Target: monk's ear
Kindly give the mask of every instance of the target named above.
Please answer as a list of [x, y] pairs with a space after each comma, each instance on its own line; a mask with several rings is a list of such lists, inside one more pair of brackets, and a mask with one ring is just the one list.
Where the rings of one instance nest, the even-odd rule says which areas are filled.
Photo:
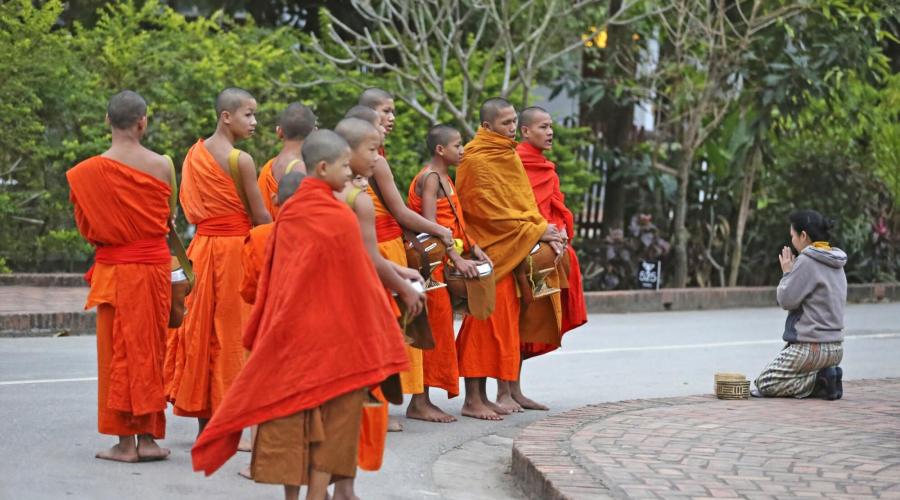
[[317, 163], [314, 170], [317, 177], [322, 178], [326, 177], [326, 172], [328, 164], [326, 161], [322, 160], [318, 163]]
[[111, 123], [110, 118], [108, 114], [106, 114], [105, 117], [105, 122], [107, 126], [111, 126]]
[[436, 146], [434, 152], [433, 150], [434, 155], [441, 156], [442, 158], [446, 150], [445, 146], [440, 144]]
[[219, 118], [222, 123], [229, 124], [231, 120], [231, 115], [230, 111], [226, 110], [225, 110], [221, 113]]
[[276, 126], [276, 130], [275, 128], [277, 138], [280, 140], [284, 140], [284, 135], [283, 130], [280, 126]]
[[487, 130], [492, 130], [490, 122], [484, 121], [481, 124], [482, 128], [486, 129]]
[[136, 124], [138, 132], [139, 131], [142, 135], [147, 128], [148, 124], [148, 118], [146, 115], [144, 116], [138, 120]]

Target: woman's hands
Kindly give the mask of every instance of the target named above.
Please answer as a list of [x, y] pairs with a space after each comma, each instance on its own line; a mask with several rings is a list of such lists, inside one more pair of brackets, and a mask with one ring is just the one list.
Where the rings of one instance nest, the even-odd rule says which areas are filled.
[[779, 263], [784, 274], [785, 273], [789, 273], [792, 269], [794, 264], [795, 258], [792, 252], [788, 246], [784, 246], [781, 252], [778, 257]]

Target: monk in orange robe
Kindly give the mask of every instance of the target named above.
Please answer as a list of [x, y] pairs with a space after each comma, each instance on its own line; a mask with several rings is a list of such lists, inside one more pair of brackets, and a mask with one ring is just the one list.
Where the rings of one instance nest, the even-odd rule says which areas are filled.
[[[262, 267], [268, 241], [274, 227], [274, 222], [253, 227], [246, 237], [242, 251], [242, 278], [240, 292], [245, 304], [254, 305], [259, 277]], [[278, 183], [274, 207], [278, 209], [295, 193], [306, 174], [305, 175], [305, 164], [302, 171], [294, 171], [284, 174]]]
[[318, 500], [326, 498], [329, 481], [355, 475], [359, 429], [365, 389], [408, 367], [400, 328], [393, 318], [373, 264], [362, 241], [359, 224], [344, 202], [335, 198], [334, 192], [342, 189], [351, 176], [348, 144], [332, 131], [322, 130], [310, 134], [302, 151], [308, 175], [295, 195], [281, 208], [268, 249], [250, 322], [243, 336], [243, 345], [252, 353], [222, 403], [192, 449], [193, 469], [212, 475], [236, 450], [242, 428], [259, 423], [259, 436], [253, 451], [253, 476], [256, 481], [285, 485], [285, 499], [297, 499], [301, 485], [308, 485], [307, 499]]
[[[544, 157], [544, 152], [551, 149], [553, 144], [553, 122], [549, 112], [539, 107], [528, 107], [520, 113], [519, 126], [522, 138], [516, 149], [530, 181], [537, 205], [543, 217], [549, 222], [559, 228], [566, 243], [564, 259], [568, 259], [566, 281], [561, 286], [560, 300], [561, 304], [561, 326], [557, 337], [550, 321], [536, 322], [547, 331], [535, 336], [540, 340], [547, 338], [553, 342], [524, 342], [528, 335], [522, 334], [522, 360], [549, 352], [560, 346], [563, 334], [587, 322], [587, 315], [580, 270], [576, 254], [570, 243], [574, 235], [574, 216], [566, 206], [555, 164]], [[549, 408], [524, 396], [519, 381], [509, 383], [511, 397], [524, 408], [544, 410]], [[540, 307], [548, 316], [551, 298], [542, 298], [532, 304], [535, 310], [528, 312], [541, 314]]]
[[[379, 251], [377, 243], [374, 208], [370, 198], [364, 194], [367, 180], [372, 174], [379, 157], [377, 151], [383, 140], [383, 131], [375, 126], [376, 120], [371, 110], [364, 108], [370, 113], [368, 121], [357, 118], [344, 118], [334, 130], [347, 141], [351, 149], [350, 167], [355, 177], [339, 196], [353, 211], [359, 223], [362, 239], [384, 288], [384, 296], [388, 299], [391, 313], [395, 318], [400, 312], [391, 293], [395, 293], [410, 314], [418, 315], [424, 307], [424, 296], [412, 287], [411, 281], [417, 281], [422, 285], [422, 278], [415, 270], [400, 266], [384, 258]], [[376, 389], [371, 392], [381, 405], [367, 405], [363, 411], [359, 440], [358, 467], [363, 470], [376, 471], [381, 468], [389, 420], [387, 402], [380, 390]], [[348, 500], [357, 498], [354, 491], [354, 480], [350, 478], [336, 481], [333, 500]]]
[[560, 254], [563, 249], [560, 233], [540, 215], [527, 176], [515, 151], [516, 111], [509, 102], [501, 98], [493, 98], [485, 102], [480, 109], [481, 126], [473, 140], [467, 146], [457, 174], [460, 201], [466, 210], [466, 227], [470, 236], [482, 246], [494, 264], [496, 296], [494, 313], [486, 321], [467, 316], [464, 320], [457, 342], [460, 375], [465, 377], [466, 392], [463, 415], [490, 420], [498, 420], [518, 407], [511, 398], [498, 398], [498, 405], [489, 401], [486, 394], [486, 377], [498, 378], [498, 397], [503, 382], [518, 380], [520, 367], [519, 326], [520, 305], [512, 272], [529, 254], [532, 248], [540, 241], [550, 242]]
[[[410, 208], [424, 217], [441, 225], [452, 229], [457, 248], [448, 249], [447, 259], [458, 272], [467, 278], [478, 278], [477, 264], [490, 261], [479, 247], [469, 240], [464, 231], [464, 217], [457, 192], [449, 173], [450, 167], [458, 164], [463, 155], [462, 136], [456, 129], [446, 125], [436, 125], [429, 130], [426, 140], [426, 147], [432, 155], [431, 160], [411, 182], [408, 194], [408, 204]], [[449, 291], [445, 287], [431, 290], [427, 294], [428, 319], [435, 342], [435, 349], [423, 351], [424, 393], [413, 395], [406, 413], [406, 417], [435, 422], [454, 422], [456, 418], [448, 414], [432, 403], [429, 394], [429, 387], [436, 387], [446, 390], [450, 399], [459, 395], [459, 372], [453, 322], [453, 311]], [[432, 271], [432, 278], [443, 282], [446, 263], [441, 263]], [[468, 249], [478, 261], [465, 259], [459, 254]]]
[[293, 171], [305, 172], [305, 167], [302, 161], [301, 152], [303, 141], [316, 127], [316, 117], [310, 108], [300, 103], [295, 102], [289, 105], [280, 115], [276, 129], [276, 135], [282, 142], [282, 148], [278, 155], [265, 163], [260, 172], [257, 183], [265, 205], [273, 220], [277, 216], [278, 205], [275, 201], [279, 187], [279, 181], [285, 173]]
[[[240, 291], [242, 246], [251, 226], [270, 222], [271, 218], [266, 210], [256, 182], [255, 166], [250, 155], [234, 148], [233, 144], [252, 135], [256, 125], [256, 102], [250, 94], [241, 89], [229, 88], [220, 93], [215, 103], [219, 119], [215, 133], [208, 140], [200, 139], [187, 153], [182, 170], [181, 203], [188, 221], [198, 227], [187, 252], [193, 263], [196, 279], [192, 292], [186, 300], [187, 313], [183, 325], [169, 334], [166, 356], [166, 388], [169, 401], [173, 403], [175, 415], [197, 418], [201, 430], [221, 402], [224, 395], [243, 365], [244, 354], [240, 341], [243, 309]], [[230, 173], [233, 157], [237, 157], [237, 170], [244, 192], [240, 193]]]
[[[403, 237], [403, 229], [418, 233], [428, 233], [441, 239], [448, 248], [453, 246], [453, 238], [450, 230], [424, 218], [407, 207], [395, 183], [390, 166], [384, 157], [382, 144], [381, 155], [376, 164], [367, 192], [375, 208], [375, 225], [379, 251], [383, 257], [403, 267], [407, 267], [406, 254]], [[375, 110], [378, 123], [387, 135], [394, 127], [394, 101], [390, 94], [380, 89], [371, 88], [364, 91], [360, 96], [359, 105]], [[424, 391], [422, 350], [408, 346], [411, 367], [410, 371], [401, 374], [401, 384], [404, 394], [418, 394]], [[400, 431], [403, 427], [397, 422], [392, 422], [388, 430]]]
[[146, 102], [139, 94], [126, 90], [113, 96], [108, 103], [107, 120], [112, 130], [112, 145], [104, 153], [81, 162], [66, 173], [77, 226], [83, 237], [95, 247], [95, 263], [85, 277], [91, 286], [85, 308], [97, 307], [98, 403], [98, 432], [119, 437], [119, 443], [96, 454], [97, 458], [128, 462], [165, 459], [171, 452], [161, 447], [153, 440], [165, 438], [165, 396], [163, 382], [163, 362], [171, 296], [170, 256], [166, 240], [173, 180], [169, 160], [143, 147], [140, 141], [147, 127]]

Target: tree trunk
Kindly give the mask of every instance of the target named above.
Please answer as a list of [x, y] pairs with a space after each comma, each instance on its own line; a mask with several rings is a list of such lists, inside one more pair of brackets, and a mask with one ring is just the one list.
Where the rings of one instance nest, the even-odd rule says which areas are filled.
[[676, 288], [684, 288], [687, 283], [688, 264], [687, 251], [687, 244], [689, 240], [689, 234], [686, 228], [686, 217], [688, 209], [688, 201], [687, 197], [689, 184], [691, 166], [693, 161], [693, 150], [684, 150], [678, 166], [678, 184], [674, 220], [674, 239], [673, 243], [674, 257], [674, 276], [672, 286]]
[[745, 231], [756, 172], [762, 160], [762, 154], [761, 149], [758, 145], [754, 145], [753, 150], [749, 156], [745, 166], [745, 170], [742, 182], [741, 196], [734, 239], [734, 249], [731, 255], [729, 270], [728, 286], [732, 287], [737, 286], [739, 276], [742, 253], [743, 236]]

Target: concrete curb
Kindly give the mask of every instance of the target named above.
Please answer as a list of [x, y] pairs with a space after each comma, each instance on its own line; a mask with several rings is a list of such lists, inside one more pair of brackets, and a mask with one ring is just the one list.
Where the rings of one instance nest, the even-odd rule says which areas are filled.
[[11, 274], [0, 274], [0, 286], [29, 286], [52, 287], [85, 287], [86, 283], [82, 274], [76, 273], [13, 273]]
[[32, 313], [6, 314], [0, 314], [0, 338], [9, 337], [41, 337], [52, 336], [64, 333], [68, 335], [93, 335], [96, 331], [96, 313], [92, 311], [82, 311], [78, 312]]
[[[588, 313], [623, 313], [677, 311], [759, 307], [776, 307], [776, 287], [734, 287], [732, 288], [693, 288], [650, 290], [636, 290], [601, 292], [585, 292]], [[853, 303], [886, 302], [900, 302], [900, 283], [876, 283], [874, 284], [854, 284], [848, 286], [848, 302]]]

